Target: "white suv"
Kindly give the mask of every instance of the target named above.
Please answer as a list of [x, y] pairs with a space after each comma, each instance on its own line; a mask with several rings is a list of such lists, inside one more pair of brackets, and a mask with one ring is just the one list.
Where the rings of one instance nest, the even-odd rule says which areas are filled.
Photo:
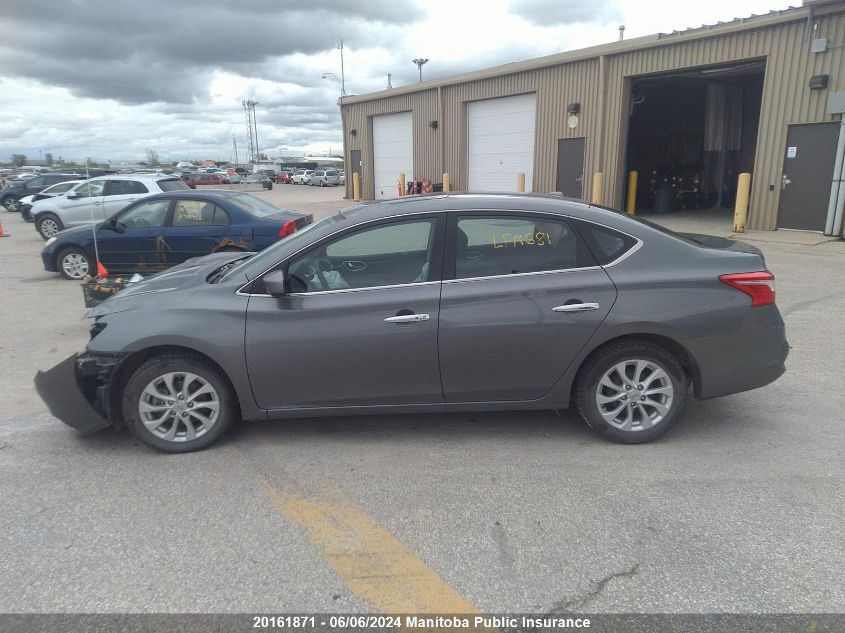
[[310, 178], [314, 170], [308, 170], [298, 169], [294, 174], [292, 178], [292, 184], [308, 184]]
[[191, 189], [180, 178], [171, 176], [139, 174], [123, 174], [93, 178], [81, 183], [66, 193], [55, 197], [37, 201], [32, 205], [31, 212], [37, 232], [46, 240], [65, 228], [101, 222], [132, 202], [143, 197], [167, 191]]

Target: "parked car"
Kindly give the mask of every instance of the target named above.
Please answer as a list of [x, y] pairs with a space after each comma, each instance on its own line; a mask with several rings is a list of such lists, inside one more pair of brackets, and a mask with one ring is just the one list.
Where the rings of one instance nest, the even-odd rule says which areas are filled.
[[223, 184], [240, 184], [243, 182], [243, 178], [241, 174], [235, 173], [227, 174], [222, 177], [223, 181]]
[[32, 222], [33, 218], [31, 212], [32, 205], [36, 202], [40, 200], [57, 196], [66, 193], [78, 184], [86, 181], [83, 180], [68, 180], [48, 187], [40, 192], [20, 199], [20, 212], [23, 219], [28, 222]]
[[758, 248], [726, 238], [677, 234], [621, 213], [551, 196], [452, 194], [414, 197], [350, 207], [255, 254], [221, 253], [192, 260], [122, 291], [91, 310], [94, 321], [86, 350], [36, 377], [36, 388], [54, 416], [84, 432], [122, 421], [146, 444], [171, 453], [203, 449], [218, 440], [237, 421], [324, 415], [526, 409], [564, 409], [573, 404], [592, 429], [612, 440], [630, 445], [657, 439], [680, 419], [691, 385], [696, 398], [706, 399], [761, 387], [781, 376], [788, 350], [784, 324], [775, 302], [774, 281]]
[[290, 184], [292, 181], [293, 173], [289, 171], [281, 171], [276, 177], [275, 182], [279, 184]]
[[338, 170], [339, 180], [339, 184], [341, 185], [345, 185], [345, 170]]
[[331, 185], [332, 186], [337, 186], [340, 184], [340, 180], [338, 172], [332, 169], [328, 169], [324, 170], [315, 170], [309, 178], [308, 184], [312, 186], [319, 186], [323, 187]]
[[31, 211], [36, 229], [45, 241], [65, 228], [99, 223], [130, 203], [140, 198], [167, 191], [188, 190], [188, 185], [178, 178], [171, 176], [118, 175], [93, 178], [79, 184], [63, 195], [38, 201], [33, 204]]
[[[147, 273], [161, 270], [209, 253], [258, 251], [304, 227], [312, 222], [314, 216], [285, 210], [246, 193], [227, 190], [201, 192], [176, 191], [149, 196], [127, 207], [96, 226], [97, 244], [100, 260], [110, 273]], [[65, 279], [79, 279], [96, 271], [94, 232], [89, 225], [65, 230], [49, 239], [42, 250], [42, 259], [45, 270], [60, 273]]]
[[263, 188], [269, 190], [273, 188], [273, 182], [265, 173], [257, 173], [251, 174], [242, 180], [243, 184], [261, 184]]
[[292, 177], [292, 184], [307, 184], [308, 181], [313, 173], [313, 170], [306, 170], [302, 169], [296, 171]]
[[190, 179], [187, 183], [190, 188], [196, 188], [197, 186], [214, 185], [218, 185], [223, 184], [223, 174], [217, 173], [199, 172], [192, 175]]
[[7, 210], [12, 212], [19, 211], [20, 201], [21, 198], [38, 193], [50, 186], [65, 181], [79, 179], [78, 175], [62, 173], [48, 173], [44, 174], [35, 175], [24, 180], [14, 181], [9, 181], [6, 186], [0, 192], [0, 202]]

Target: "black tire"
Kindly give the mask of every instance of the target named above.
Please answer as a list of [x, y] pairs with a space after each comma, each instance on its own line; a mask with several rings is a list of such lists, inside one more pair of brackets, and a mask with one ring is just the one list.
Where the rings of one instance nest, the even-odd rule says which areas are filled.
[[[37, 216], [35, 220], [36, 229], [45, 241], [46, 240], [55, 235], [58, 231], [64, 230], [64, 227], [60, 219], [54, 213], [42, 213]], [[58, 230], [53, 231], [53, 227]]]
[[[588, 358], [579, 372], [574, 388], [575, 402], [579, 413], [594, 431], [615, 442], [627, 444], [645, 443], [658, 438], [668, 431], [680, 418], [688, 398], [689, 380], [677, 359], [664, 348], [649, 342], [638, 340], [627, 340], [607, 346]], [[601, 379], [621, 362], [643, 360], [653, 364], [665, 372], [666, 378], [658, 379], [658, 384], [672, 385], [671, 400], [667, 411], [659, 421], [650, 426], [642, 423], [642, 415], [659, 415], [659, 410], [647, 401], [637, 406], [644, 396], [627, 396], [624, 390], [630, 387], [633, 394], [638, 394], [638, 385], [632, 380], [632, 385], [621, 385], [618, 391], [622, 396], [617, 401], [605, 406], [612, 407], [604, 412], [610, 416], [614, 411], [627, 412], [627, 405], [631, 404], [631, 430], [619, 429], [604, 418], [597, 402]], [[621, 408], [614, 409], [615, 402], [621, 402]], [[658, 394], [657, 399], [666, 397]], [[637, 429], [637, 420], [641, 421]]]
[[[85, 251], [81, 248], [74, 246], [62, 249], [56, 257], [56, 268], [63, 278], [70, 280], [78, 281], [87, 275], [94, 275], [96, 272], [96, 264], [92, 257]], [[73, 258], [73, 262], [64, 262], [68, 258]]]
[[6, 210], [10, 212], [17, 212], [20, 207], [19, 196], [11, 194], [4, 197], [2, 203]]
[[[222, 372], [202, 357], [191, 353], [167, 352], [154, 357], [142, 364], [132, 375], [124, 389], [121, 404], [123, 419], [126, 425], [139, 440], [152, 447], [167, 453], [186, 453], [206, 448], [215, 442], [227, 432], [239, 417], [237, 402], [231, 385]], [[167, 373], [193, 373], [214, 388], [219, 408], [216, 420], [208, 429], [194, 439], [186, 439], [188, 423], [195, 429], [191, 416], [182, 413], [171, 416], [164, 412], [161, 417], [162, 424], [151, 431], [141, 419], [140, 404], [144, 391], [150, 383]], [[174, 441], [158, 436], [171, 429], [170, 424], [176, 424], [178, 429]], [[193, 411], [209, 410], [200, 406]], [[177, 402], [162, 399], [163, 403]]]
[[20, 210], [21, 216], [24, 221], [31, 223], [33, 222], [33, 217], [31, 213], [32, 205], [21, 205]]

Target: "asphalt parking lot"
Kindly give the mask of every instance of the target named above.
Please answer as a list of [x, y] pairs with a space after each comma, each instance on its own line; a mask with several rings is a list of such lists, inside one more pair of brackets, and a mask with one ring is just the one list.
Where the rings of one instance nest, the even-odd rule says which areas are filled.
[[[842, 386], [845, 351], [843, 331], [845, 242], [770, 241], [772, 234], [754, 234], [778, 280], [778, 299], [792, 348], [786, 375], [767, 388], [712, 401], [689, 403], [685, 419], [660, 441], [642, 446], [613, 445], [592, 434], [575, 413], [532, 412], [339, 418], [243, 424], [212, 449], [188, 455], [160, 455], [112, 429], [84, 438], [50, 416], [33, 391], [32, 376], [83, 347], [88, 337], [80, 286], [43, 271], [38, 254], [43, 243], [31, 226], [4, 210], [0, 218], [11, 237], [0, 240], [0, 352], [4, 361], [0, 384], [0, 612], [470, 612], [845, 612], [845, 458], [845, 391]], [[261, 196], [319, 217], [344, 206], [342, 190], [281, 185]]]

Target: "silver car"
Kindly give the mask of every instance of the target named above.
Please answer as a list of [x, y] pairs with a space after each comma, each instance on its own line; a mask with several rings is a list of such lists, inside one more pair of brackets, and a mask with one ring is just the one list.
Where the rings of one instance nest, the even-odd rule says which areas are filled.
[[338, 186], [340, 183], [340, 177], [338, 172], [333, 169], [322, 169], [320, 170], [315, 170], [308, 180], [308, 184], [312, 186], [319, 186], [323, 187], [328, 186]]
[[66, 228], [98, 223], [108, 218], [132, 202], [148, 195], [181, 189], [191, 190], [179, 177], [141, 174], [121, 174], [121, 175], [97, 177], [81, 183], [62, 195], [35, 202], [30, 210], [36, 229], [45, 241]]
[[238, 421], [329, 415], [576, 408], [590, 427], [610, 440], [631, 444], [657, 439], [679, 420], [688, 397], [712, 398], [764, 386], [782, 375], [788, 350], [783, 321], [775, 303], [774, 280], [757, 248], [719, 237], [677, 234], [610, 210], [548, 196], [451, 194], [413, 197], [352, 207], [297, 232], [257, 254], [221, 253], [192, 260], [129, 287], [94, 308], [90, 342], [84, 351], [36, 377], [36, 387], [53, 414], [75, 428], [88, 431], [121, 422], [143, 442], [167, 452], [185, 452], [210, 446]]

